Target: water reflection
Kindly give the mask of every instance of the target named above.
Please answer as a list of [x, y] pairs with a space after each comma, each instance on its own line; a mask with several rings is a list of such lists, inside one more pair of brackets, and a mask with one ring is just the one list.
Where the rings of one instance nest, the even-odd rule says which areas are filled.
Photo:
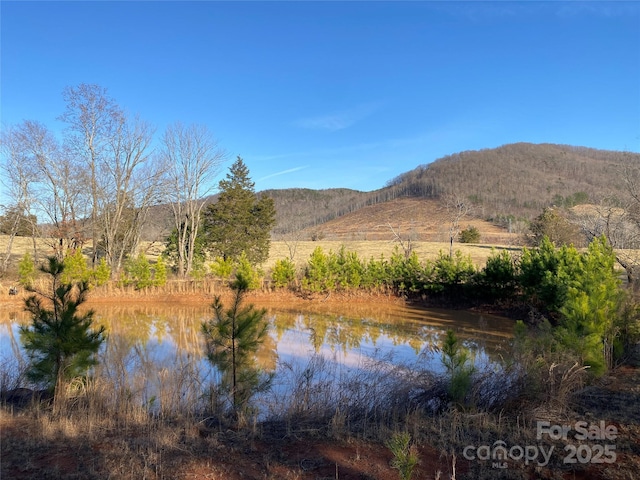
[[[467, 347], [473, 351], [480, 362], [494, 362], [508, 355], [513, 322], [500, 317], [463, 311], [425, 309], [396, 305], [370, 307], [359, 305], [316, 305], [305, 308], [282, 305], [267, 307], [270, 326], [270, 334], [258, 353], [259, 362], [264, 369], [275, 372], [279, 361], [289, 362], [306, 360], [314, 354], [323, 354], [346, 366], [362, 364], [362, 359], [391, 354], [396, 362], [413, 362], [420, 354], [436, 351], [446, 330], [452, 327]], [[203, 357], [200, 331], [201, 323], [212, 316], [210, 305], [176, 305], [156, 303], [137, 305], [99, 305], [95, 307], [97, 321], [106, 327], [109, 337], [107, 350], [117, 349], [119, 358], [136, 355], [143, 364], [154, 362], [164, 365], [169, 359], [184, 356], [194, 358]], [[17, 325], [29, 321], [24, 311], [3, 312], [1, 322], [0, 345], [3, 356], [19, 353]], [[439, 370], [439, 355], [434, 355], [432, 369]]]

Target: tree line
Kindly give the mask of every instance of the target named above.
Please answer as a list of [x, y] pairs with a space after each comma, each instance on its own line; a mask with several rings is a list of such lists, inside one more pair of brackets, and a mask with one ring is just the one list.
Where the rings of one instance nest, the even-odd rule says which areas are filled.
[[[119, 275], [128, 260], [137, 256], [144, 230], [157, 219], [150, 218], [150, 211], [159, 205], [170, 205], [173, 232], [164, 232], [172, 245], [173, 265], [178, 276], [190, 275], [197, 260], [199, 238], [206, 238], [209, 248], [222, 240], [215, 228], [225, 228], [225, 235], [230, 234], [228, 215], [239, 213], [224, 212], [226, 219], [213, 221], [222, 214], [221, 207], [209, 206], [205, 200], [219, 187], [229, 190], [230, 201], [223, 201], [227, 210], [239, 198], [238, 189], [243, 190], [243, 208], [251, 210], [253, 231], [247, 234], [260, 237], [261, 242], [272, 226], [274, 214], [272, 200], [257, 200], [244, 162], [239, 157], [233, 168], [231, 184], [214, 182], [228, 156], [206, 126], [174, 122], [157, 138], [154, 126], [135, 115], [128, 114], [100, 85], [82, 84], [65, 88], [62, 94], [66, 107], [58, 119], [64, 126], [62, 138], [58, 138], [49, 127], [35, 120], [28, 120], [3, 128], [1, 137], [2, 177], [6, 204], [2, 205], [1, 229], [10, 238], [2, 258], [1, 271], [7, 271], [15, 237], [19, 235], [33, 237], [33, 261], [39, 262], [35, 238], [45, 239], [52, 254], [59, 260], [87, 246], [93, 269], [103, 260], [113, 275]], [[201, 236], [203, 214], [207, 208], [209, 223], [206, 234]], [[252, 261], [261, 257], [253, 252]]]

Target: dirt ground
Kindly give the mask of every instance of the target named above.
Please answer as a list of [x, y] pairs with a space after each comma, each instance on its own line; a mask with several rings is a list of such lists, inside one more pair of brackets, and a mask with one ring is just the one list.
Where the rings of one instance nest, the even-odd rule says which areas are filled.
[[[160, 429], [152, 435], [132, 425], [127, 431], [102, 429], [99, 422], [82, 430], [67, 424], [53, 424], [25, 413], [11, 412], [5, 408], [0, 415], [1, 454], [0, 459], [0, 474], [3, 479], [89, 478], [218, 479], [234, 480], [259, 479], [294, 479], [307, 480], [330, 479], [397, 479], [399, 473], [391, 467], [392, 454], [383, 443], [346, 435], [329, 437], [318, 430], [263, 424], [252, 429], [238, 431], [201, 427], [186, 431], [180, 427]], [[640, 466], [640, 369], [626, 365], [575, 396], [573, 415], [565, 417], [567, 422], [588, 419], [589, 423], [601, 420], [617, 428], [619, 435], [615, 442], [617, 457], [615, 463], [578, 465], [571, 468], [525, 468], [520, 465], [503, 470], [464, 459], [462, 452], [448, 452], [437, 449], [425, 441], [419, 442], [417, 452], [420, 461], [414, 472], [413, 479], [521, 478], [574, 479], [636, 479]]]

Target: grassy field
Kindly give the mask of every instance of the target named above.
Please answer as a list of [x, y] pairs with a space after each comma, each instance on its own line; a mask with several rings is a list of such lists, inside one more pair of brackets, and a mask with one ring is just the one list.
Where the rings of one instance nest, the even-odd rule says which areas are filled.
[[[372, 240], [368, 241], [337, 241], [322, 240], [318, 241], [301, 241], [296, 243], [280, 241], [272, 242], [269, 259], [266, 263], [267, 267], [273, 265], [277, 259], [292, 258], [296, 264], [300, 265], [305, 263], [315, 248], [320, 247], [326, 252], [332, 251], [336, 252], [344, 245], [347, 251], [355, 251], [361, 259], [378, 258], [383, 254], [385, 258], [389, 259], [397, 247], [402, 251], [399, 243], [391, 241]], [[520, 247], [496, 245], [472, 244], [466, 244], [454, 243], [454, 250], [460, 250], [463, 255], [470, 255], [475, 264], [484, 265], [493, 248], [500, 249], [506, 249], [510, 251], [519, 251]], [[413, 249], [422, 261], [436, 258], [440, 252], [449, 253], [449, 244], [445, 242], [433, 242], [417, 241], [412, 243]]]
[[[398, 242], [382, 240], [320, 240], [318, 241], [272, 241], [269, 258], [265, 263], [264, 267], [268, 269], [279, 259], [290, 258], [299, 266], [305, 263], [315, 248], [320, 247], [327, 253], [331, 251], [337, 252], [344, 245], [347, 251], [354, 251], [363, 259], [367, 260], [372, 257], [379, 258], [382, 254], [386, 258], [390, 258], [396, 248], [402, 250]], [[475, 264], [484, 265], [493, 248], [514, 251], [519, 251], [520, 247], [501, 245], [475, 244], [466, 244], [454, 243], [454, 250], [459, 250], [465, 255], [470, 255]], [[441, 252], [449, 253], [449, 243], [443, 242], [413, 241], [412, 245], [420, 260], [433, 259]], [[27, 252], [33, 253], [33, 240], [28, 237], [15, 237], [13, 243], [10, 270], [14, 270], [20, 258]], [[159, 243], [143, 242], [142, 246], [152, 261], [163, 251], [164, 247]], [[45, 239], [36, 239], [39, 255], [45, 256], [53, 253], [50, 242]], [[4, 260], [4, 255], [7, 250], [8, 236], [0, 234], [0, 253]], [[90, 243], [84, 247], [85, 254], [90, 255]]]

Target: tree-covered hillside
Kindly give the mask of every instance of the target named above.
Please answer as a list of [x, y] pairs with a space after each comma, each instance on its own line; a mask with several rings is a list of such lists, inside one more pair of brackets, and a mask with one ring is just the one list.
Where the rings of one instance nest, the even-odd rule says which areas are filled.
[[497, 148], [463, 152], [445, 157], [401, 175], [388, 184], [399, 195], [440, 197], [446, 194], [454, 194], [463, 196], [474, 203], [478, 214], [487, 219], [511, 216], [531, 219], [544, 208], [553, 205], [571, 206], [578, 203], [599, 203], [603, 198], [622, 194], [624, 186], [621, 180], [624, 166], [640, 165], [640, 154], [599, 150], [561, 145], [517, 143]]
[[277, 214], [277, 223], [274, 234], [283, 234], [322, 224], [365, 207], [404, 197], [428, 198], [441, 200], [453, 195], [473, 204], [473, 215], [480, 218], [506, 224], [509, 218], [530, 220], [539, 215], [543, 208], [553, 205], [569, 207], [581, 203], [599, 203], [605, 198], [624, 195], [623, 168], [640, 164], [640, 154], [599, 150], [561, 145], [518, 143], [495, 148], [457, 153], [418, 167], [389, 181], [386, 187], [372, 192], [362, 192], [345, 189], [314, 190], [304, 189], [268, 190], [260, 193], [274, 198]]

